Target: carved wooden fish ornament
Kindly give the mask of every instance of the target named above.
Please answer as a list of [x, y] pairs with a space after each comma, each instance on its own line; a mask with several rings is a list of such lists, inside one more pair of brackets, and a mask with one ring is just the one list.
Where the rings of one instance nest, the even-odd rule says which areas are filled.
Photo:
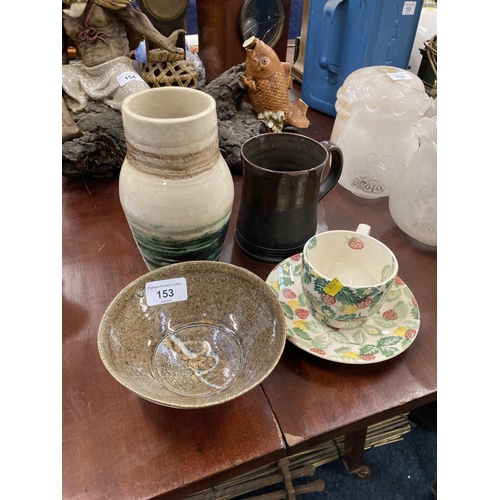
[[282, 111], [284, 115], [284, 121], [297, 128], [307, 128], [310, 123], [306, 116], [308, 106], [300, 99], [292, 104], [288, 95], [288, 90], [292, 88], [292, 81], [289, 63], [280, 61], [275, 51], [269, 46], [257, 38], [251, 37], [243, 43], [246, 53], [246, 76], [240, 75], [240, 83], [247, 89], [253, 109], [259, 114]]

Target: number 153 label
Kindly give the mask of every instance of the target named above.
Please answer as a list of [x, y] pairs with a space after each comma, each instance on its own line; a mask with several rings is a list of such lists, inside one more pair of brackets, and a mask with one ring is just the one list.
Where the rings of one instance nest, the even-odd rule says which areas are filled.
[[182, 278], [176, 278], [151, 282], [146, 283], [145, 289], [147, 306], [150, 306], [169, 303], [183, 301], [187, 299], [187, 287], [185, 278], [181, 277]]

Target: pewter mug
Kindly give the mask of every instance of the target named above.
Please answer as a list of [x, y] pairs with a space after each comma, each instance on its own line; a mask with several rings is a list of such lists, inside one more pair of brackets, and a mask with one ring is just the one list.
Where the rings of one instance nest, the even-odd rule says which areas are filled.
[[[283, 132], [262, 134], [249, 139], [241, 146], [242, 177], [243, 181], [241, 202], [236, 225], [235, 240], [238, 246], [247, 254], [260, 260], [272, 262], [279, 262], [290, 256], [301, 252], [305, 243], [317, 232], [317, 204], [337, 183], [342, 172], [343, 162], [342, 151], [334, 144], [329, 141], [320, 142], [302, 135]], [[329, 173], [323, 178], [324, 170], [330, 165]]]

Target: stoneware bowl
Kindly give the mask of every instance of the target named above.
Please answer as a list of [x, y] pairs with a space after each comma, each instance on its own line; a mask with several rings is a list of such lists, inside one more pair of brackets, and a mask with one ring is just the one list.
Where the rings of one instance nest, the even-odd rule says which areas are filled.
[[256, 386], [270, 374], [280, 358], [286, 341], [286, 330], [284, 314], [277, 298], [264, 281], [254, 274], [238, 266], [215, 261], [192, 261], [169, 265], [150, 272], [133, 281], [117, 295], [105, 312], [98, 331], [98, 348], [101, 359], [112, 376], [123, 385], [143, 398], [160, 405], [178, 408], [198, 408], [216, 405], [238, 397]]

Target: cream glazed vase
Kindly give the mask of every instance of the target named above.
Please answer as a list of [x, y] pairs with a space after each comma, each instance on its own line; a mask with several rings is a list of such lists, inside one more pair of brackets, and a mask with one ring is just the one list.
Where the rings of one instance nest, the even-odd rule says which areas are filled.
[[126, 156], [121, 168], [119, 179], [119, 190], [120, 202], [137, 245], [147, 266], [150, 271], [172, 263], [193, 260], [218, 260], [225, 240], [232, 209], [234, 194], [233, 180], [227, 164], [221, 155], [219, 145], [216, 105], [214, 98], [200, 90], [182, 87], [161, 87], [143, 91], [127, 97], [122, 104], [123, 124], [127, 147]]

